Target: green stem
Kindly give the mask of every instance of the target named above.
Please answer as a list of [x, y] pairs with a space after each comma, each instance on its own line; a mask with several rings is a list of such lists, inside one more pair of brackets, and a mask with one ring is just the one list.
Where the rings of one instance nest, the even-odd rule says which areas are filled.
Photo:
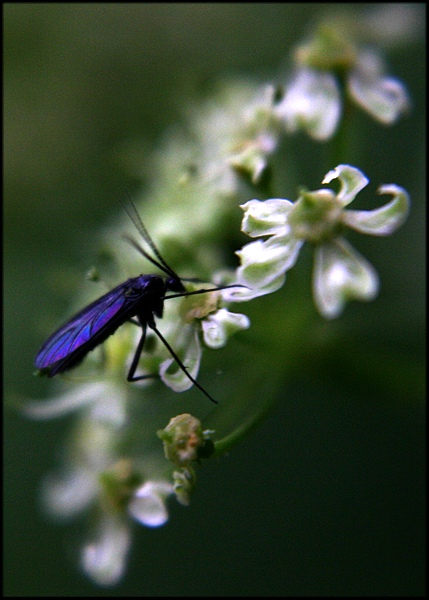
[[337, 131], [330, 144], [330, 163], [328, 166], [330, 170], [337, 165], [350, 162], [351, 134], [351, 129], [354, 107], [348, 98], [345, 85], [342, 85], [344, 102], [343, 109], [343, 114]]

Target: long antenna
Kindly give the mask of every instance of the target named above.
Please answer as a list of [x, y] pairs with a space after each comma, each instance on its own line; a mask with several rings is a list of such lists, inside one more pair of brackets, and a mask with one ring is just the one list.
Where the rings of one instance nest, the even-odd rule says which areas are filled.
[[154, 253], [160, 263], [151, 257], [130, 237], [126, 236], [126, 239], [140, 252], [149, 260], [168, 275], [179, 281], [180, 281], [180, 277], [174, 271], [166, 262], [160, 253], [142, 221], [132, 200], [128, 192], [127, 191], [128, 205], [121, 201], [121, 205], [129, 217], [144, 240]]
[[140, 253], [148, 260], [158, 268], [169, 276], [174, 278], [174, 280], [181, 282], [180, 278], [171, 269], [167, 270], [162, 264], [157, 261], [144, 250], [136, 240], [127, 234], [123, 234], [123, 238]]
[[[153, 252], [158, 261], [150, 255], [130, 236], [124, 234], [124, 239], [148, 260], [158, 268], [176, 281], [176, 293], [168, 296], [164, 296], [159, 299], [162, 301], [168, 299], [212, 292], [234, 287], [246, 287], [239, 284], [206, 289], [202, 289], [189, 292], [185, 290], [181, 279], [166, 262], [160, 253], [142, 221], [130, 196], [127, 191], [128, 205], [121, 201], [121, 205], [133, 223], [143, 239]], [[213, 403], [218, 403], [190, 373], [173, 349], [155, 325], [155, 321], [142, 323], [143, 333], [136, 351], [127, 377], [128, 381], [137, 381], [147, 377], [143, 376], [134, 377], [135, 372], [143, 347], [146, 335], [146, 325], [149, 325], [165, 346], [179, 367], [193, 384]], [[132, 323], [137, 323], [133, 319]]]

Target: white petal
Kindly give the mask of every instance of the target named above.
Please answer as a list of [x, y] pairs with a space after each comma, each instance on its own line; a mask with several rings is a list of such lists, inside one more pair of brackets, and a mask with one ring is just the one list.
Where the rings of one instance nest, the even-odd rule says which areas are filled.
[[361, 53], [358, 66], [351, 74], [348, 81], [348, 88], [351, 95], [357, 103], [374, 117], [384, 124], [390, 124], [397, 120], [400, 114], [406, 111], [409, 105], [409, 101], [405, 87], [399, 80], [389, 77], [383, 77], [382, 73], [383, 67], [382, 62], [378, 56], [373, 52], [370, 51]]
[[304, 128], [315, 139], [322, 141], [329, 139], [334, 133], [340, 116], [341, 109], [339, 93], [335, 79], [330, 73], [315, 71], [308, 69], [301, 69], [287, 88], [284, 99], [277, 107], [278, 116], [284, 121], [288, 130], [294, 133], [297, 129]]
[[409, 197], [406, 191], [402, 188], [393, 184], [388, 184], [380, 187], [378, 191], [381, 194], [391, 194], [395, 197], [392, 201], [381, 207], [371, 211], [361, 211], [347, 210], [343, 212], [342, 220], [349, 227], [359, 232], [376, 236], [382, 236], [389, 235], [402, 225], [406, 219], [409, 211]]
[[[283, 286], [285, 281], [285, 275], [282, 271], [273, 279], [266, 283], [262, 286], [253, 288], [247, 287], [237, 288], [226, 290], [223, 294], [224, 300], [228, 302], [243, 302], [248, 301], [260, 296], [275, 292]], [[240, 281], [240, 273], [238, 273], [238, 282], [244, 285], [243, 281]], [[245, 274], [244, 272], [243, 278], [245, 278]]]
[[373, 267], [344, 240], [336, 240], [336, 242], [319, 246], [316, 250], [313, 283], [313, 291], [316, 304], [320, 313], [325, 317], [330, 319], [338, 317], [344, 308], [345, 302], [352, 299], [367, 300], [373, 299], [378, 294], [378, 277]]
[[121, 578], [125, 570], [127, 557], [131, 539], [129, 527], [122, 519], [116, 518], [110, 515], [104, 515], [99, 527], [98, 534], [96, 541], [85, 546], [82, 553], [82, 566], [84, 570], [94, 581], [100, 585], [109, 586], [116, 584]]
[[341, 164], [334, 169], [328, 172], [321, 183], [327, 184], [337, 178], [340, 180], [341, 189], [337, 195], [337, 199], [345, 206], [352, 202], [356, 196], [369, 182], [366, 176], [358, 169], [349, 165]]
[[82, 467], [78, 469], [68, 471], [61, 476], [62, 477], [49, 475], [45, 480], [42, 492], [44, 504], [52, 515], [56, 517], [63, 518], [71, 517], [80, 512], [90, 504], [95, 497], [98, 491], [98, 483], [95, 475], [93, 471]]
[[229, 312], [227, 309], [223, 308], [214, 313], [202, 320], [202, 327], [204, 339], [207, 346], [215, 349], [220, 348], [225, 346], [230, 336], [239, 331], [250, 327], [250, 320], [246, 315]]
[[291, 236], [274, 236], [265, 242], [259, 240], [246, 245], [236, 254], [240, 257], [242, 265], [237, 269], [239, 282], [250, 287], [261, 287], [267, 285], [281, 273], [285, 272], [295, 264], [298, 254], [303, 242]]
[[268, 162], [267, 156], [273, 152], [277, 144], [277, 137], [268, 131], [264, 131], [255, 136], [251, 135], [243, 144], [241, 151], [233, 155], [229, 162], [236, 169], [240, 172], [244, 172], [249, 174], [253, 183], [258, 183], [267, 166]]
[[149, 481], [136, 491], [128, 507], [128, 511], [131, 516], [144, 525], [148, 527], [159, 527], [165, 524], [168, 520], [168, 513], [165, 503], [165, 498], [169, 495], [174, 493], [173, 485], [165, 482], [155, 482]]
[[70, 392], [64, 393], [54, 400], [34, 401], [26, 403], [23, 407], [23, 413], [32, 418], [39, 419], [49, 419], [65, 415], [77, 409], [91, 404], [106, 396], [108, 392], [108, 385], [100, 382], [90, 384], [77, 386]]
[[[193, 325], [182, 324], [180, 333], [176, 338], [176, 342], [182, 337], [181, 343], [177, 344], [180, 348], [184, 348], [184, 353], [180, 357], [187, 370], [194, 379], [197, 377], [199, 369], [202, 351], [197, 331]], [[182, 392], [191, 388], [193, 384], [176, 362], [174, 358], [169, 358], [162, 362], [160, 366], [159, 373], [162, 380], [165, 384], [176, 392]], [[173, 351], [177, 352], [178, 349], [176, 344]], [[169, 369], [171, 365], [174, 365], [174, 369]]]
[[119, 393], [112, 393], [115, 391], [112, 385], [112, 389], [102, 398], [91, 406], [91, 413], [90, 417], [93, 421], [101, 423], [109, 424], [118, 429], [124, 425], [127, 419], [127, 399], [125, 396], [125, 390], [124, 386], [116, 388]]
[[265, 201], [260, 201], [255, 199], [247, 202], [241, 206], [244, 212], [241, 230], [251, 237], [256, 237], [277, 234], [284, 234], [287, 226], [287, 216], [294, 204], [291, 201], [283, 199], [269, 199]]
[[246, 244], [238, 253], [242, 264], [236, 271], [236, 283], [246, 287], [227, 290], [222, 294], [227, 301], [236, 302], [246, 301], [275, 291], [283, 286], [285, 279], [285, 272], [293, 266], [297, 259], [303, 240], [298, 240], [291, 236], [282, 236], [274, 235], [264, 242], [260, 240]]

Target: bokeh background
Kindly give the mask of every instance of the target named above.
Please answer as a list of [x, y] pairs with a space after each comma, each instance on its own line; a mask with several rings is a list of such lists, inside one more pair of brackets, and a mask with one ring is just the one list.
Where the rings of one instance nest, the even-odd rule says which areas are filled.
[[[127, 576], [118, 587], [102, 591], [84, 578], [75, 568], [75, 548], [81, 533], [78, 525], [55, 525], [45, 518], [38, 504], [39, 481], [53, 465], [70, 424], [66, 419], [45, 423], [27, 422], [9, 407], [19, 398], [41, 398], [49, 394], [49, 384], [32, 376], [34, 354], [50, 329], [46, 324], [67, 314], [69, 286], [92, 266], [93, 236], [118, 210], [118, 197], [139, 187], [138, 162], [181, 118], [181, 99], [227, 76], [248, 76], [265, 81], [279, 78], [287, 64], [288, 52], [320, 14], [333, 8], [330, 4], [259, 3], [253, 4], [110, 4], [4, 4], [4, 375], [5, 399], [4, 490], [4, 592], [6, 596], [383, 595], [423, 595], [424, 589], [424, 446], [425, 282], [425, 40], [421, 27], [404, 46], [388, 50], [389, 72], [406, 81], [412, 100], [412, 112], [392, 128], [384, 129], [363, 115], [360, 123], [368, 145], [358, 165], [375, 184], [395, 182], [409, 190], [414, 205], [408, 222], [396, 235], [379, 243], [360, 239], [358, 249], [374, 263], [382, 278], [382, 292], [370, 305], [351, 305], [340, 322], [342, 330], [350, 333], [350, 346], [331, 347], [310, 373], [298, 373], [279, 394], [278, 407], [265, 423], [227, 457], [209, 463], [199, 473], [199, 483], [190, 509], [172, 505], [170, 523], [159, 530], [138, 529]], [[317, 187], [325, 172], [306, 160], [307, 185]], [[425, 20], [424, 6], [411, 5], [421, 25]], [[367, 356], [350, 357], [357, 347], [371, 349]], [[347, 9], [365, 10], [369, 5], [351, 4]]]

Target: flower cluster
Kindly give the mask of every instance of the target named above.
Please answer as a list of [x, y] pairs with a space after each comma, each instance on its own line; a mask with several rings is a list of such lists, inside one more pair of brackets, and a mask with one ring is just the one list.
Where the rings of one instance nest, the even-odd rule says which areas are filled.
[[124, 441], [124, 429], [127, 425], [131, 391], [111, 380], [77, 386], [52, 401], [26, 403], [24, 414], [34, 419], [48, 419], [61, 416], [73, 411], [78, 411], [78, 420], [68, 447], [66, 462], [61, 473], [49, 475], [45, 481], [43, 492], [44, 504], [52, 515], [60, 519], [70, 518], [92, 507], [97, 515], [97, 524], [94, 537], [85, 544], [82, 550], [81, 563], [85, 572], [100, 585], [111, 585], [120, 579], [124, 571], [132, 535], [131, 521], [135, 520], [149, 527], [157, 527], [164, 524], [168, 519], [165, 501], [174, 492], [173, 486], [160, 462], [151, 457], [142, 462], [133, 458], [133, 454], [121, 455], [118, 451]]
[[[34, 401], [25, 405], [24, 414], [33, 419], [51, 419], [79, 409], [77, 423], [68, 446], [65, 465], [60, 473], [47, 475], [43, 489], [44, 503], [50, 514], [59, 519], [69, 519], [91, 508], [96, 520], [93, 536], [82, 546], [81, 565], [84, 572], [100, 585], [107, 586], [115, 584], [122, 576], [125, 570], [133, 533], [133, 522], [152, 528], [160, 527], [168, 521], [167, 498], [174, 495], [181, 504], [187, 506], [196, 477], [192, 463], [208, 455], [208, 448], [213, 448], [209, 431], [202, 431], [201, 423], [190, 415], [182, 415], [171, 420], [165, 429], [157, 433], [164, 443], [166, 462], [159, 451], [153, 447], [154, 438], [145, 442], [143, 434], [135, 443], [131, 443], [129, 411], [135, 400], [132, 388], [120, 385], [112, 380], [79, 386], [52, 401], [46, 402]], [[124, 445], [128, 448], [127, 452], [119, 451]]]
[[409, 208], [409, 199], [405, 190], [394, 184], [382, 185], [377, 193], [392, 195], [394, 199], [382, 207], [367, 211], [349, 210], [345, 209], [368, 183], [366, 176], [359, 170], [348, 165], [340, 165], [325, 176], [322, 183], [327, 184], [338, 178], [341, 185], [338, 194], [329, 188], [312, 191], [302, 191], [296, 203], [285, 199], [251, 200], [242, 205], [244, 212], [242, 231], [252, 237], [268, 237], [265, 241], [257, 240], [246, 245], [237, 253], [242, 264], [237, 271], [237, 282], [246, 287], [224, 290], [224, 298], [235, 301], [244, 301], [273, 292], [280, 288], [285, 282], [285, 273], [295, 265], [300, 250], [305, 241], [310, 242], [315, 248], [315, 263], [313, 279], [313, 294], [318, 311], [326, 318], [335, 318], [340, 314], [346, 301], [351, 299], [370, 300], [376, 296], [379, 286], [378, 277], [374, 269], [344, 238], [344, 229], [348, 227], [358, 232], [376, 236], [390, 235], [405, 221]]

